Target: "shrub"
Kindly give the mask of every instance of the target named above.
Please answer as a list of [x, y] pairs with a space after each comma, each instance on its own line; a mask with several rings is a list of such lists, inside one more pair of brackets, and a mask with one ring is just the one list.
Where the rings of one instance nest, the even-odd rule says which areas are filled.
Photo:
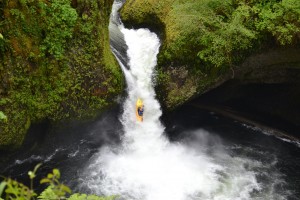
[[40, 4], [44, 11], [41, 16], [44, 17], [46, 23], [43, 23], [46, 25], [44, 30], [46, 35], [43, 41], [42, 50], [51, 54], [55, 56], [56, 59], [62, 58], [64, 52], [66, 41], [67, 39], [72, 37], [73, 29], [78, 16], [76, 10], [71, 7], [70, 1], [66, 0], [52, 0], [50, 4], [42, 3]]
[[29, 187], [17, 181], [10, 178], [5, 178], [0, 184], [0, 200], [2, 200], [1, 196], [6, 200], [32, 200], [36, 199], [45, 200], [114, 200], [115, 196], [106, 197], [102, 197], [94, 195], [81, 194], [77, 193], [72, 194], [72, 192], [70, 188], [59, 181], [60, 177], [60, 171], [57, 169], [53, 169], [52, 172], [48, 174], [46, 178], [44, 178], [39, 182], [42, 184], [48, 184], [48, 188], [47, 186], [39, 195], [33, 189], [33, 180], [36, 176], [36, 173], [41, 164], [38, 164], [33, 171], [29, 171], [28, 174], [31, 181], [31, 186]]

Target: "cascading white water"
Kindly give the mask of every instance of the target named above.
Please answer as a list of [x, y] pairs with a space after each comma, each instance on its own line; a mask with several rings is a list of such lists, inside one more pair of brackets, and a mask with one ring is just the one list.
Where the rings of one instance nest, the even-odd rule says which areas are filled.
[[[147, 200], [166, 200], [223, 199], [250, 199], [252, 191], [259, 191], [261, 188], [256, 179], [255, 172], [250, 169], [261, 167], [261, 163], [244, 158], [234, 158], [226, 154], [224, 149], [214, 149], [212, 154], [206, 154], [207, 147], [203, 148], [198, 144], [189, 146], [179, 143], [170, 143], [164, 135], [164, 128], [159, 119], [162, 113], [158, 102], [155, 98], [155, 94], [152, 81], [160, 44], [158, 37], [147, 29], [129, 30], [120, 25], [118, 27], [124, 35], [125, 40], [128, 47], [127, 53], [129, 60], [129, 70], [120, 62], [121, 66], [126, 78], [128, 95], [123, 105], [124, 111], [120, 119], [124, 127], [124, 134], [121, 147], [108, 147], [101, 148], [98, 154], [94, 156], [86, 170], [84, 179], [89, 188], [97, 194], [112, 195], [120, 195], [120, 199]], [[137, 122], [135, 114], [135, 104], [138, 97], [144, 101], [145, 109], [143, 122]], [[199, 130], [192, 133], [203, 140], [209, 134], [204, 131]], [[115, 3], [113, 13], [115, 15], [120, 4]], [[270, 198], [271, 192], [264, 197]]]

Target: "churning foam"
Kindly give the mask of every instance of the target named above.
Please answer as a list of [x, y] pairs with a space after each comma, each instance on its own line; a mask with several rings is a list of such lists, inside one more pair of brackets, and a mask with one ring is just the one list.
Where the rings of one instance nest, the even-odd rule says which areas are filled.
[[[164, 128], [159, 119], [162, 113], [158, 101], [156, 100], [152, 82], [160, 44], [158, 37], [147, 29], [129, 30], [120, 25], [120, 29], [124, 35], [128, 50], [129, 63], [130, 69], [126, 68], [120, 63], [126, 78], [128, 95], [123, 106], [124, 110], [121, 119], [124, 129], [124, 133], [122, 145], [118, 147], [107, 146], [100, 149], [99, 153], [92, 158], [91, 162], [85, 171], [85, 183], [94, 193], [106, 195], [119, 195], [119, 199], [136, 200], [185, 200], [208, 199], [220, 200], [229, 199], [249, 199], [253, 191], [259, 191], [261, 188], [256, 179], [255, 172], [250, 168], [259, 168], [262, 164], [257, 161], [252, 161], [248, 159], [234, 158], [221, 151], [217, 151], [212, 155], [206, 153], [205, 149], [178, 143], [170, 143], [164, 135]], [[141, 123], [136, 120], [135, 111], [135, 105], [137, 98], [141, 98], [145, 104], [144, 121]], [[208, 133], [202, 130], [192, 133], [207, 138]]]
[[[164, 128], [160, 122], [159, 118], [161, 114], [160, 106], [158, 102], [155, 98], [155, 93], [153, 88], [152, 79], [160, 44], [159, 40], [155, 34], [146, 29], [132, 30], [122, 28], [128, 48], [128, 52], [130, 70], [123, 68], [127, 83], [128, 96], [124, 103], [124, 110], [121, 120], [124, 127], [124, 134], [122, 146], [117, 148], [108, 147], [102, 148], [88, 169], [90, 173], [88, 184], [91, 189], [97, 193], [108, 195], [118, 194], [125, 199], [168, 200], [179, 200], [203, 198], [212, 198], [212, 196], [218, 196], [218, 192], [222, 187], [223, 183], [219, 181], [220, 174], [216, 172], [224, 170], [221, 165], [213, 163], [209, 157], [202, 153], [186, 147], [180, 144], [172, 144], [164, 136]], [[141, 123], [136, 120], [135, 111], [135, 105], [137, 98], [143, 99], [145, 107], [144, 117], [144, 121]], [[248, 173], [254, 179], [245, 183], [253, 188], [257, 186], [256, 181], [252, 174]]]

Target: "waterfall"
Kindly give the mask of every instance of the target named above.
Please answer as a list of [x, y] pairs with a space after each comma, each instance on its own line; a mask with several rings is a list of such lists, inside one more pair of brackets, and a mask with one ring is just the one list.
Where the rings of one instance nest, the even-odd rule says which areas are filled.
[[[112, 50], [118, 60], [126, 78], [127, 88], [127, 96], [123, 104], [123, 112], [120, 119], [123, 125], [124, 133], [121, 146], [108, 146], [101, 148], [97, 154], [93, 157], [84, 172], [84, 184], [94, 193], [101, 195], [119, 195], [118, 199], [135, 200], [171, 200], [220, 199], [249, 199], [254, 191], [260, 191], [261, 187], [256, 178], [255, 171], [251, 169], [261, 167], [261, 162], [244, 158], [228, 156], [221, 147], [211, 150], [211, 154], [207, 154], [207, 146], [201, 148], [201, 144], [187, 145], [183, 143], [170, 143], [164, 134], [164, 127], [159, 120], [162, 113], [159, 102], [156, 100], [153, 85], [153, 80], [160, 44], [158, 37], [147, 29], [126, 29], [119, 20], [117, 11], [122, 5], [123, 1], [115, 1], [112, 14], [110, 28]], [[143, 122], [136, 121], [135, 106], [138, 97], [144, 101], [145, 109]], [[208, 132], [201, 130], [191, 133], [199, 136], [202, 143], [210, 137]], [[263, 197], [267, 199], [273, 198], [272, 192]]]

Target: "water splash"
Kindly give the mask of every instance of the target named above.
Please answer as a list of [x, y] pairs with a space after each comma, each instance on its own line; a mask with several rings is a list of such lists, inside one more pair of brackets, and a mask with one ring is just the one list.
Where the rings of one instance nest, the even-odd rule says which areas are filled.
[[[259, 193], [262, 189], [256, 178], [256, 173], [253, 169], [262, 167], [262, 162], [238, 157], [232, 157], [225, 153], [225, 149], [219, 147], [208, 154], [205, 148], [211, 148], [204, 144], [201, 148], [194, 144], [170, 143], [164, 135], [164, 128], [159, 119], [162, 113], [153, 88], [153, 77], [160, 45], [158, 37], [153, 33], [146, 29], [131, 30], [124, 28], [120, 21], [116, 19], [116, 12], [120, 6], [120, 2], [116, 2], [113, 9], [114, 29], [118, 28], [118, 37], [112, 37], [118, 40], [125, 41], [128, 47], [126, 56], [121, 53], [116, 53], [117, 48], [112, 47], [126, 78], [128, 95], [123, 105], [124, 110], [120, 119], [123, 125], [124, 133], [121, 146], [107, 146], [101, 149], [92, 159], [85, 171], [85, 184], [93, 193], [108, 195], [120, 195], [119, 199], [136, 200], [185, 200], [208, 199], [220, 200], [227, 199], [255, 199], [255, 192]], [[145, 108], [143, 123], [136, 121], [135, 110], [135, 103], [138, 98], [143, 99]], [[200, 130], [193, 133], [202, 139], [209, 137], [207, 132]], [[125, 66], [124, 61], [127, 56], [128, 61]], [[262, 195], [256, 197], [261, 200]], [[115, 40], [113, 44], [119, 44]], [[271, 196], [262, 196], [268, 198]]]

